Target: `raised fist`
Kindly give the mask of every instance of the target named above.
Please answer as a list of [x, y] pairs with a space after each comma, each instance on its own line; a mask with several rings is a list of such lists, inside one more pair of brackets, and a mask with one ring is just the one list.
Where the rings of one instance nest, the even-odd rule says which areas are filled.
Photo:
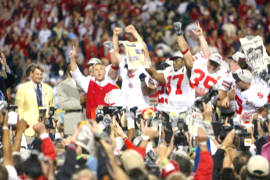
[[123, 30], [121, 29], [123, 28], [115, 27], [113, 31], [113, 33], [117, 35], [121, 34]]
[[76, 58], [77, 53], [76, 52], [76, 48], [73, 46], [72, 50], [69, 52], [69, 58], [72, 60]]
[[136, 30], [134, 26], [132, 25], [130, 25], [126, 27], [125, 30], [127, 33], [131, 33], [135, 31]]

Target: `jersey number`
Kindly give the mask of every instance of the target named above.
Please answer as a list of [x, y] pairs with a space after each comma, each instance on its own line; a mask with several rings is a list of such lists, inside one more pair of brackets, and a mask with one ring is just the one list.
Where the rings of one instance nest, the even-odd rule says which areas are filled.
[[[198, 86], [200, 81], [202, 81], [204, 79], [205, 75], [205, 74], [202, 70], [198, 69], [196, 69], [193, 71], [197, 74], [199, 74], [199, 77], [194, 78], [194, 86]], [[209, 84], [211, 83], [210, 82], [212, 82], [214, 84], [218, 83], [217, 82], [217, 80], [212, 77], [208, 76], [207, 76], [203, 83], [204, 87], [208, 89], [209, 89], [213, 86]]]
[[177, 85], [176, 89], [175, 94], [178, 95], [182, 94], [181, 86], [184, 76], [184, 74], [178, 74], [180, 75], [176, 75], [172, 77], [173, 76], [168, 76], [167, 81], [166, 88], [167, 86], [167, 94], [168, 96], [171, 92], [171, 82], [172, 80], [176, 80], [177, 78]]
[[257, 94], [260, 99], [262, 99], [264, 97], [262, 93], [260, 92], [257, 93]]
[[236, 95], [235, 94], [235, 99], [238, 105], [238, 108], [236, 108], [236, 113], [238, 114], [242, 114], [242, 109], [243, 111], [242, 104], [242, 100]]

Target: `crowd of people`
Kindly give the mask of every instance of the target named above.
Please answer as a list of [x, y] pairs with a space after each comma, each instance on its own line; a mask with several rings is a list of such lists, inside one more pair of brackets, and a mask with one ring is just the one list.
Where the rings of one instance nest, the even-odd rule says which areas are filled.
[[69, 180], [130, 179], [203, 180], [252, 179], [265, 180], [270, 179], [270, 105], [270, 59], [268, 55], [270, 51], [270, 3], [265, 0], [228, 0], [222, 1], [200, 0], [187, 1], [167, 0], [126, 0], [122, 1], [108, 0], [101, 1], [91, 0], [2, 0], [0, 4], [0, 122], [1, 126], [0, 135], [0, 179], [7, 180], [25, 179], [42, 180]]

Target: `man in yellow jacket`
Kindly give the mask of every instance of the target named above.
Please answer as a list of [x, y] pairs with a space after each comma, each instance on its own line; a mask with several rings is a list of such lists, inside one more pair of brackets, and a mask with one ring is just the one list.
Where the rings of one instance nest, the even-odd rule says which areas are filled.
[[25, 132], [26, 137], [27, 139], [27, 143], [30, 143], [32, 139], [33, 141], [34, 136], [34, 132], [33, 127], [39, 120], [39, 109], [41, 108], [45, 108], [46, 110], [46, 117], [48, 117], [49, 108], [55, 105], [54, 103], [54, 99], [52, 89], [50, 86], [45, 83], [42, 83], [44, 70], [43, 69], [40, 65], [36, 64], [35, 64], [31, 72], [32, 76], [31, 81], [19, 85], [16, 95], [16, 98], [15, 103], [18, 107], [18, 111], [19, 117], [25, 120], [30, 126]]

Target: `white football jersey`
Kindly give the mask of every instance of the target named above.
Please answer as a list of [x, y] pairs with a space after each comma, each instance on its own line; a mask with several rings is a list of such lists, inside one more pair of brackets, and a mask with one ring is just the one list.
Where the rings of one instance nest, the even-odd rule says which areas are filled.
[[268, 101], [269, 89], [266, 84], [262, 83], [258, 83], [258, 81], [252, 81], [251, 84], [250, 88], [244, 91], [241, 91], [234, 83], [235, 101], [235, 110], [238, 115], [247, 116], [245, 117], [251, 116], [256, 113], [259, 108], [264, 106]]
[[141, 89], [141, 82], [139, 78], [140, 74], [143, 73], [146, 75], [145, 81], [148, 86], [150, 75], [146, 72], [144, 68], [141, 68], [137, 70], [134, 74], [130, 75], [125, 67], [125, 63], [123, 60], [120, 64], [120, 75], [122, 79], [122, 83], [121, 90], [122, 94], [120, 107], [121, 106], [126, 106], [130, 108], [137, 106], [139, 111], [149, 107], [149, 98], [148, 96], [144, 96]]
[[179, 69], [176, 73], [173, 69], [170, 71], [164, 73], [164, 77], [166, 81], [166, 91], [168, 98], [168, 110], [171, 112], [176, 112], [178, 113], [186, 111], [189, 107], [193, 105], [195, 98], [195, 91], [191, 86], [189, 79], [187, 75], [187, 70], [185, 66], [184, 66]]
[[210, 74], [212, 73], [209, 73], [207, 68], [208, 60], [200, 53], [198, 53], [193, 56], [194, 62], [192, 70], [192, 73], [190, 81], [194, 87], [199, 89], [204, 92], [203, 94], [207, 93], [210, 88], [214, 86], [218, 86], [220, 84], [219, 82], [226, 72], [226, 71], [222, 66], [217, 72]]
[[[158, 100], [158, 103], [156, 107], [157, 110], [162, 111], [167, 111], [168, 109], [168, 96], [166, 92], [166, 84], [158, 83], [157, 88], [158, 98], [157, 96]], [[174, 69], [172, 68], [174, 67], [170, 66], [165, 69], [160, 71], [156, 71], [159, 73], [163, 73], [163, 74], [171, 72]]]
[[221, 80], [219, 82], [218, 89], [222, 90], [227, 92], [231, 90], [233, 85], [235, 82], [235, 81], [233, 77], [231, 72], [225, 72], [221, 78]]

